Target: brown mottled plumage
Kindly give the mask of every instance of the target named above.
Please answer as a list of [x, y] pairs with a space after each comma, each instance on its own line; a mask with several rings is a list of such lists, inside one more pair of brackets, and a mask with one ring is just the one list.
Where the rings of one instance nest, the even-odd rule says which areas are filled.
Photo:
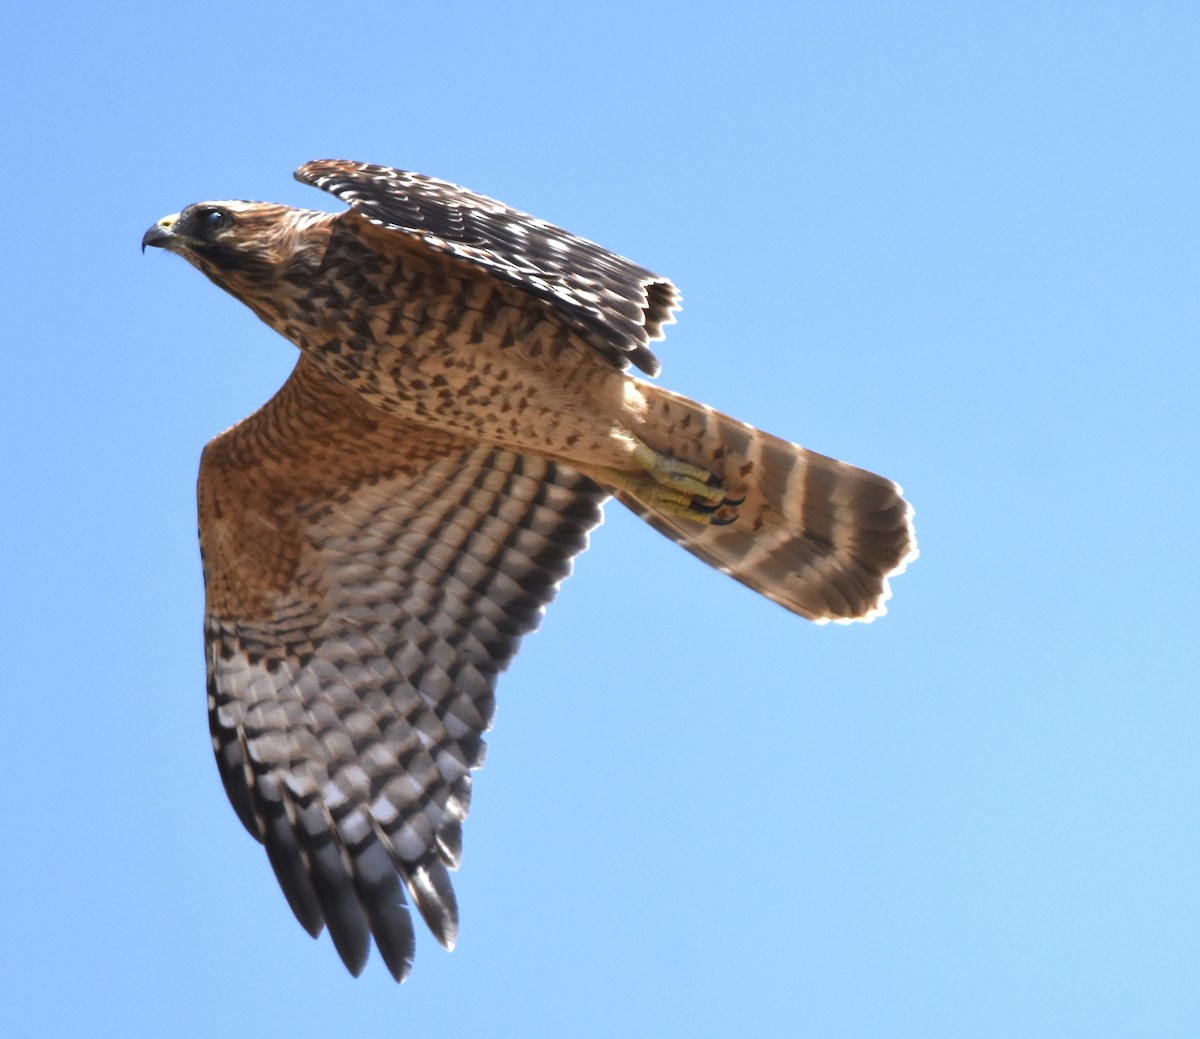
[[361, 971], [373, 936], [392, 974], [401, 981], [410, 969], [414, 939], [405, 890], [442, 944], [453, 946], [458, 915], [447, 870], [457, 868], [473, 770], [481, 764], [496, 678], [551, 599], [611, 493], [676, 543], [779, 604], [814, 621], [869, 619], [882, 612], [889, 581], [915, 554], [910, 511], [895, 483], [755, 430], [713, 410], [626, 374], [630, 364], [655, 375], [659, 365], [648, 345], [671, 320], [679, 298], [670, 282], [567, 232], [442, 181], [382, 167], [324, 160], [302, 166], [296, 177], [341, 196], [351, 210], [331, 215], [250, 201], [198, 203], [153, 225], [142, 242], [176, 251], [302, 349], [300, 361], [284, 387], [261, 410], [211, 441], [202, 458], [198, 494], [205, 581], [211, 731], [222, 779], [243, 824], [263, 843], [294, 913], [313, 936], [326, 925], [347, 968]]

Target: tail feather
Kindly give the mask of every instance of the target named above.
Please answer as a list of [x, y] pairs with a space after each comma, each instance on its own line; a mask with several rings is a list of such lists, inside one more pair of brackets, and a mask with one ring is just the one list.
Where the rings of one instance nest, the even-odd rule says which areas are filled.
[[657, 511], [625, 490], [613, 489], [614, 495], [646, 522], [702, 560], [786, 608], [816, 622], [870, 620], [886, 611], [885, 603], [890, 596], [888, 577], [901, 573], [917, 553], [911, 509], [895, 482], [779, 439], [679, 395], [643, 383], [649, 404], [648, 423], [639, 433], [653, 449], [703, 467], [721, 479], [730, 499], [744, 498], [729, 526], [705, 525]]

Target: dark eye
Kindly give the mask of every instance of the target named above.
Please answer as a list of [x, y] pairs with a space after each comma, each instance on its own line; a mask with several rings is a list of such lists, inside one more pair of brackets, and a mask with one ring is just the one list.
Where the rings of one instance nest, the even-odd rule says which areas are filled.
[[200, 227], [205, 236], [211, 236], [228, 225], [230, 221], [229, 213], [220, 209], [207, 209], [200, 216]]

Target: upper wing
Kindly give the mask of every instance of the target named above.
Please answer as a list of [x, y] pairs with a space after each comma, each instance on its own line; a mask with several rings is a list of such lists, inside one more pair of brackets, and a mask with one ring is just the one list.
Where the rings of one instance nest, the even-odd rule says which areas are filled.
[[647, 343], [663, 337], [663, 326], [674, 321], [673, 311], [680, 307], [680, 296], [671, 282], [587, 240], [486, 197], [431, 177], [386, 167], [340, 160], [319, 160], [302, 165], [295, 173], [296, 179], [326, 190], [348, 203], [357, 214], [376, 225], [414, 237], [429, 248], [485, 268], [496, 277], [517, 286], [561, 313], [614, 363], [626, 368], [629, 363], [654, 376], [661, 366]]
[[346, 966], [357, 975], [366, 961], [372, 933], [391, 973], [401, 981], [412, 963], [413, 932], [403, 893], [405, 887], [440, 942], [453, 946], [458, 914], [447, 870], [457, 867], [473, 769], [482, 763], [496, 677], [515, 653], [521, 636], [534, 628], [600, 516], [605, 493], [594, 483], [565, 465], [468, 442], [379, 414], [302, 359], [284, 387], [263, 409], [211, 442], [202, 459], [199, 486], [200, 530], [205, 569], [210, 725], [217, 761], [228, 795], [246, 827], [262, 842], [296, 917], [314, 937], [325, 923]]

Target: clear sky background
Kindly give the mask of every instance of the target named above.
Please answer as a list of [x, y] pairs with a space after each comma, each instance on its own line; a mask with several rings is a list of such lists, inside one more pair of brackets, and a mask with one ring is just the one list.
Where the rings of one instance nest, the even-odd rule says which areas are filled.
[[[0, 870], [0, 1034], [7, 1036], [964, 1037], [1200, 1036], [1200, 639], [1196, 632], [1200, 347], [1200, 7], [1192, 3], [446, 3], [11, 4], [0, 17], [5, 188], [0, 429], [0, 673], [5, 814]], [[922, 555], [895, 584], [889, 615], [871, 626], [815, 628], [717, 575], [616, 507], [500, 686], [497, 723], [466, 831], [459, 949], [448, 955], [422, 932], [412, 979], [397, 988], [375, 955], [358, 981], [294, 922], [264, 856], [228, 807], [210, 754], [205, 712], [194, 480], [202, 444], [267, 399], [290, 371], [295, 350], [175, 257], [137, 251], [142, 232], [158, 217], [205, 198], [259, 198], [333, 210], [338, 202], [290, 180], [293, 167], [319, 156], [375, 161], [449, 178], [595, 239], [676, 280], [687, 305], [661, 350], [665, 383], [781, 435], [896, 478], [915, 505]]]

